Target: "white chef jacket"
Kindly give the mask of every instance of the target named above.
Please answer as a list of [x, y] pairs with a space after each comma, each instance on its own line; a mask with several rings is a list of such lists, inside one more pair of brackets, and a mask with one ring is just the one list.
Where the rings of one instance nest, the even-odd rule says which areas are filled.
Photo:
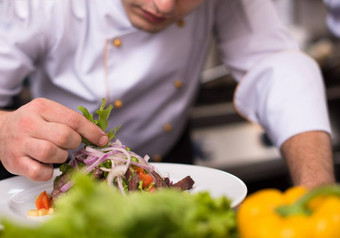
[[274, 143], [279, 146], [288, 138], [300, 132], [315, 130], [330, 131], [323, 83], [319, 69], [313, 60], [299, 51], [295, 41], [280, 21], [270, 0], [208, 0], [188, 15], [178, 24], [173, 24], [163, 31], [152, 34], [134, 28], [129, 21], [120, 0], [0, 0], [2, 21], [0, 28], [0, 106], [5, 106], [10, 103], [11, 97], [21, 91], [23, 79], [29, 76], [33, 97], [46, 97], [76, 110], [78, 105], [85, 106], [92, 112], [98, 108], [104, 95], [112, 103], [118, 100], [123, 103], [122, 107], [114, 109], [108, 127], [121, 126], [118, 136], [122, 142], [141, 154], [162, 155], [169, 151], [179, 136], [188, 117], [189, 110], [198, 88], [200, 75], [209, 47], [209, 37], [214, 33], [224, 63], [239, 84], [234, 97], [235, 106], [241, 115], [250, 120], [263, 126]]

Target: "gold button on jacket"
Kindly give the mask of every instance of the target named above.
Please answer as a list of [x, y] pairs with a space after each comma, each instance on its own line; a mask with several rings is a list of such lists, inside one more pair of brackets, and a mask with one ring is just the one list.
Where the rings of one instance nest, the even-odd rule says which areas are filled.
[[121, 39], [117, 38], [116, 37], [113, 41], [113, 45], [118, 48], [119, 47], [123, 44], [122, 43]]

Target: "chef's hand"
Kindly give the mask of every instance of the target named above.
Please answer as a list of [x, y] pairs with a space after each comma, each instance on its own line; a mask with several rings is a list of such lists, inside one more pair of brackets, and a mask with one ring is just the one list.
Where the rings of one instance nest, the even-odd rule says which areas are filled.
[[33, 100], [25, 105], [14, 111], [0, 111], [0, 159], [5, 168], [11, 173], [25, 176], [32, 180], [41, 181], [47, 180], [51, 178], [53, 174], [53, 163], [62, 163], [66, 161], [68, 157], [68, 149], [76, 149], [81, 143], [81, 135], [98, 146], [102, 146], [106, 144], [108, 139], [105, 133], [96, 125], [88, 120], [79, 113], [50, 100], [40, 98]]

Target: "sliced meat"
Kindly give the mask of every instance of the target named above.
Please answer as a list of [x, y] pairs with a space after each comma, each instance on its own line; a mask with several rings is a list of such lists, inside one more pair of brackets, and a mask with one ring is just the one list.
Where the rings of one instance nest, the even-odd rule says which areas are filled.
[[156, 172], [154, 171], [150, 173], [154, 176], [154, 177], [156, 181], [155, 182], [155, 187], [158, 188], [164, 187], [168, 187], [170, 186], [170, 182], [169, 178], [164, 178], [164, 179]]
[[134, 191], [138, 190], [139, 182], [139, 177], [135, 175], [129, 180], [128, 185], [128, 191]]
[[92, 171], [92, 177], [95, 179], [102, 180], [104, 177], [104, 171], [97, 167]]
[[59, 196], [64, 193], [61, 191], [61, 187], [66, 184], [66, 183], [70, 181], [70, 175], [71, 174], [67, 173], [63, 175], [61, 175], [61, 176], [54, 185], [53, 191], [51, 193], [51, 199], [52, 201], [59, 197]]
[[139, 177], [129, 169], [128, 169], [125, 175], [128, 182], [128, 191], [134, 191], [138, 190], [139, 182]]
[[195, 182], [194, 181], [190, 176], [186, 176], [186, 177], [176, 183], [171, 186], [172, 187], [179, 189], [180, 190], [184, 190], [182, 191], [188, 190], [192, 188]]

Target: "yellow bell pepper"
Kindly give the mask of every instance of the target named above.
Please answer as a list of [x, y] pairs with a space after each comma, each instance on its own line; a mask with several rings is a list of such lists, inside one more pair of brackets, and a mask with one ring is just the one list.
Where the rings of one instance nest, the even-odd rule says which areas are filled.
[[293, 187], [284, 192], [274, 189], [267, 189], [261, 190], [247, 197], [238, 208], [237, 213], [237, 222], [240, 238], [340, 238], [340, 186], [336, 185], [331, 185], [308, 190], [303, 187]]

